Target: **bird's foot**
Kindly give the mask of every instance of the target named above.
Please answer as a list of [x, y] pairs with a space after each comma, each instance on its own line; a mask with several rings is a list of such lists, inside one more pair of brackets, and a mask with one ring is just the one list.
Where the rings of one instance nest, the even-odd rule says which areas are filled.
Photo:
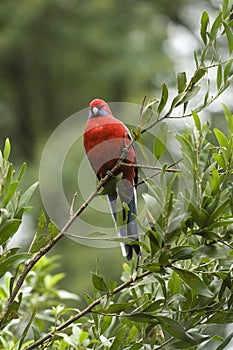
[[109, 170], [106, 172], [107, 175], [113, 178], [116, 176]]
[[122, 150], [123, 153], [129, 153], [129, 148], [127, 147], [123, 147]]

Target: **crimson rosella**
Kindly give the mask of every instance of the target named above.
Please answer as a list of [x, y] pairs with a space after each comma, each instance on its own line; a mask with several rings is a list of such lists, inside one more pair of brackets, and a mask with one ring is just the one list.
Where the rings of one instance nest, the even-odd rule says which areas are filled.
[[[89, 161], [99, 180], [108, 174], [112, 175], [111, 170], [122, 155], [123, 150], [128, 146], [131, 141], [131, 136], [126, 126], [119, 120], [114, 117], [107, 103], [100, 99], [94, 99], [90, 104], [89, 116], [84, 134], [84, 145]], [[117, 228], [116, 200], [119, 195], [121, 203], [126, 203], [128, 207], [128, 211], [122, 204], [122, 222], [128, 221], [126, 225], [122, 224], [119, 233], [119, 237], [128, 237], [132, 240], [132, 244], [125, 243], [121, 243], [122, 253], [128, 260], [132, 260], [133, 249], [139, 257], [141, 254], [141, 249], [139, 245], [134, 243], [139, 240], [139, 231], [135, 216], [137, 216], [135, 184], [137, 184], [137, 168], [129, 167], [122, 165], [114, 175], [122, 174], [122, 178], [119, 184], [115, 186], [111, 193], [107, 193], [111, 211], [115, 226]], [[131, 145], [125, 154], [124, 162], [135, 164], [137, 161], [134, 147]]]

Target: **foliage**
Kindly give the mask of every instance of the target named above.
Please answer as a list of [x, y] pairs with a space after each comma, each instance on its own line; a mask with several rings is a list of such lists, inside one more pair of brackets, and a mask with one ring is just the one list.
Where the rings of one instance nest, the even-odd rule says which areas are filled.
[[[85, 295], [87, 306], [81, 310], [68, 306], [64, 299], [78, 300], [77, 296], [57, 288], [57, 284], [65, 275], [55, 272], [55, 259], [44, 256], [57, 242], [79, 214], [85, 209], [108, 178], [101, 180], [94, 193], [69, 220], [59, 233], [54, 223], [47, 224], [45, 214], [41, 211], [36, 234], [30, 248], [30, 253], [18, 253], [18, 248], [8, 249], [9, 241], [20, 225], [23, 213], [28, 209], [27, 204], [36, 186], [31, 186], [24, 194], [16, 190], [25, 170], [25, 164], [15, 181], [13, 166], [9, 161], [10, 143], [7, 139], [1, 160], [1, 206], [0, 239], [2, 250], [0, 270], [3, 277], [0, 289], [1, 297], [1, 326], [0, 346], [4, 349], [32, 349], [36, 348], [59, 349], [202, 349], [210, 346], [219, 350], [226, 348], [233, 336], [233, 332], [228, 335], [212, 334], [211, 329], [213, 325], [226, 325], [233, 322], [232, 274], [233, 246], [233, 189], [232, 185], [233, 167], [233, 115], [225, 104], [222, 114], [228, 127], [227, 134], [216, 128], [212, 129], [208, 122], [201, 122], [200, 113], [216, 100], [230, 86], [232, 79], [231, 66], [233, 62], [231, 56], [222, 61], [218, 51], [219, 40], [226, 40], [230, 56], [233, 50], [230, 14], [231, 2], [224, 0], [221, 9], [211, 25], [207, 11], [202, 14], [200, 33], [204, 46], [200, 53], [194, 53], [196, 69], [189, 80], [185, 71], [177, 74], [177, 94], [169, 99], [169, 88], [163, 83], [160, 99], [143, 104], [138, 128], [133, 133], [134, 140], [143, 148], [143, 135], [152, 128], [160, 126], [152, 148], [156, 165], [166, 151], [167, 139], [164, 135], [167, 131], [165, 122], [175, 117], [184, 118], [192, 115], [193, 123], [182, 133], [177, 133], [176, 138], [179, 143], [182, 155], [178, 169], [171, 175], [168, 164], [164, 164], [158, 176], [144, 179], [148, 191], [143, 196], [146, 206], [138, 221], [145, 237], [140, 243], [144, 252], [142, 260], [123, 265], [122, 284], [108, 280], [97, 271], [92, 273], [93, 296]], [[215, 86], [208, 80], [209, 71], [216, 69]], [[182, 183], [182, 192], [176, 182]]]

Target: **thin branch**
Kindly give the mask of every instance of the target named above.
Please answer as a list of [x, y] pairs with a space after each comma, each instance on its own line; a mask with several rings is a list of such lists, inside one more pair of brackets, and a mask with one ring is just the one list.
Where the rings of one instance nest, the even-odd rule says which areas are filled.
[[70, 216], [71, 218], [74, 214], [74, 208], [78, 193], [76, 191], [75, 194], [73, 196], [70, 209]]
[[[123, 165], [127, 167], [140, 168], [155, 170], [160, 171], [163, 169], [160, 167], [153, 166], [141, 164], [137, 164], [127, 163], [123, 162]], [[169, 167], [164, 170], [168, 172], [173, 172], [175, 173], [180, 172], [180, 169], [172, 169]]]
[[[44, 336], [36, 341], [31, 345], [27, 346], [21, 350], [31, 350], [36, 348], [44, 343], [54, 337], [54, 334], [63, 330], [82, 317], [87, 314], [91, 312], [95, 306], [99, 305], [103, 299], [103, 298], [107, 298], [110, 294], [106, 294], [92, 302], [92, 303], [80, 312], [78, 313], [56, 328], [55, 330], [48, 333]], [[114, 289], [110, 296], [112, 296], [116, 294], [135, 283], [137, 281], [153, 273], [150, 271], [146, 271], [141, 274], [135, 277], [133, 276], [127, 281], [123, 283]]]
[[[132, 240], [130, 240], [130, 237], [136, 238], [135, 237], [133, 234], [126, 237], [120, 237], [116, 236], [108, 237], [97, 237], [83, 236], [74, 234], [67, 232], [65, 232], [64, 235], [69, 237], [74, 238], [86, 240], [101, 241], [112, 241], [128, 243], [132, 242]], [[139, 238], [146, 236], [143, 234], [138, 234]]]

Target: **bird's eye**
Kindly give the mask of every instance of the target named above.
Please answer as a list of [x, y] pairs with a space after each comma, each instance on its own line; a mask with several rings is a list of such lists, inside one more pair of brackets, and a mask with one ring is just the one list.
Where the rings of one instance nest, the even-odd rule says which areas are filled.
[[96, 107], [93, 107], [92, 111], [94, 112], [92, 113], [96, 115], [97, 114], [99, 110], [98, 107], [94, 106]]

